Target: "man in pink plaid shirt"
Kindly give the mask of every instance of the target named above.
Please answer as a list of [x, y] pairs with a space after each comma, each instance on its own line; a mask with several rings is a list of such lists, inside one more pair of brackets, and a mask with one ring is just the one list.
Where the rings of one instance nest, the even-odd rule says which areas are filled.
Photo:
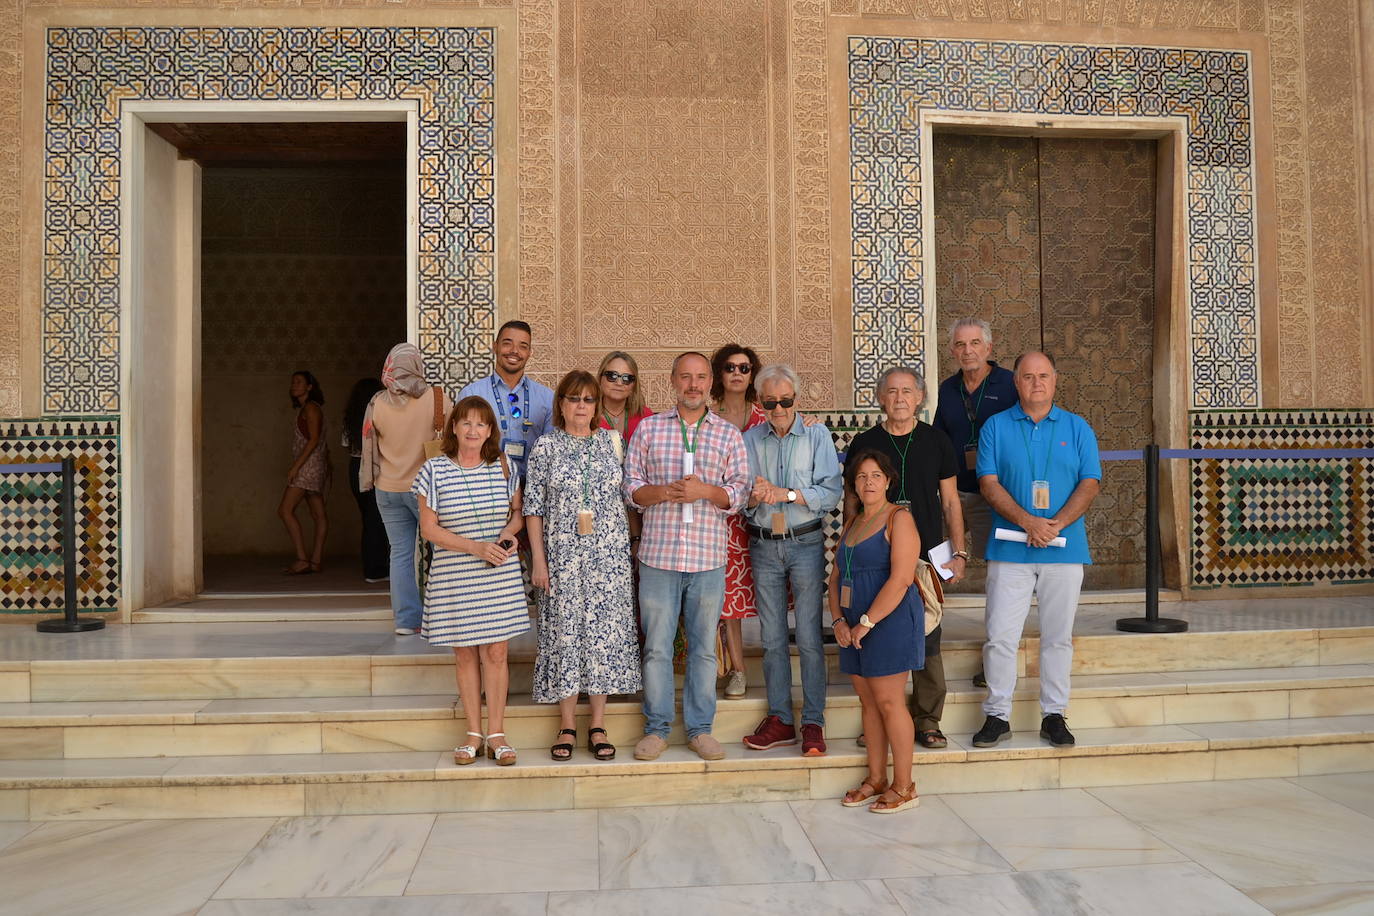
[[674, 715], [673, 644], [679, 618], [683, 618], [687, 644], [687, 666], [683, 695], [684, 724], [691, 748], [705, 760], [721, 759], [725, 753], [711, 734], [715, 710], [715, 636], [724, 600], [727, 531], [724, 518], [741, 510], [747, 500], [750, 483], [747, 452], [739, 429], [706, 408], [712, 378], [709, 359], [698, 352], [681, 353], [673, 363], [671, 380], [678, 400], [674, 409], [642, 419], [628, 447], [623, 490], [631, 506], [642, 511], [644, 520], [638, 556], [640, 564], [639, 601], [645, 640], [643, 655], [645, 734], [634, 750], [636, 759], [654, 760], [663, 752]]

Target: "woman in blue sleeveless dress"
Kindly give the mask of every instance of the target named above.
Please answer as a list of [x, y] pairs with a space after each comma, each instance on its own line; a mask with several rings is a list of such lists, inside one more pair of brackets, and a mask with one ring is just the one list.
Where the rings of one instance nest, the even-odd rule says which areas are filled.
[[[881, 452], [868, 451], [847, 458], [845, 470], [846, 487], [859, 498], [861, 509], [842, 532], [829, 585], [829, 602], [842, 672], [849, 674], [861, 701], [864, 732], [867, 737], [868, 775], [860, 786], [846, 793], [842, 802], [847, 807], [867, 806], [872, 813], [895, 813], [920, 804], [912, 774], [915, 728], [906, 706], [906, 683], [910, 673], [924, 666], [924, 608], [914, 579], [921, 543], [910, 511], [887, 502], [887, 486], [897, 472], [890, 459]], [[893, 779], [887, 779], [887, 756], [890, 748], [893, 761]]]

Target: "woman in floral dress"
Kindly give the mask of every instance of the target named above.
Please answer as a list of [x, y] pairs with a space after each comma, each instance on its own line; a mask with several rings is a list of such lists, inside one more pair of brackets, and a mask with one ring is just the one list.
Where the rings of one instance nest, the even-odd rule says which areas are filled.
[[554, 760], [569, 760], [576, 744], [575, 712], [579, 693], [588, 694], [591, 712], [587, 749], [599, 760], [613, 759], [617, 751], [606, 735], [604, 719], [607, 695], [636, 693], [642, 684], [633, 600], [629, 531], [621, 490], [622, 468], [613, 431], [596, 429], [601, 393], [595, 377], [579, 369], [565, 375], [555, 391], [554, 431], [538, 439], [529, 459], [523, 507], [531, 544], [531, 578], [537, 594], [539, 645], [532, 690], [535, 702], [560, 704], [560, 731], [550, 752]]

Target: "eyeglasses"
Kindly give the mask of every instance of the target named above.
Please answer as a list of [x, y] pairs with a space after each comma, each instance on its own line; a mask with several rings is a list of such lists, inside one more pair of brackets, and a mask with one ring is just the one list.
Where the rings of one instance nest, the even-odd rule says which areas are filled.
[[748, 363], [738, 364], [740, 363], [725, 363], [723, 367], [724, 372], [734, 374], [749, 375], [752, 371], [752, 365]]
[[780, 406], [786, 409], [792, 408], [795, 403], [795, 397], [789, 397], [780, 399], [762, 399], [761, 404], [765, 410], [770, 411]]
[[581, 396], [575, 395], [565, 395], [564, 399], [571, 403], [579, 403], [593, 405], [597, 402], [597, 397], [593, 395], [585, 395]]
[[522, 418], [522, 411], [518, 404], [518, 396], [515, 392], [511, 392], [507, 396], [509, 403], [512, 405], [511, 410], [511, 414], [513, 418]]
[[621, 373], [611, 370], [607, 370], [602, 372], [602, 377], [606, 380], [612, 382], [619, 382], [625, 384], [632, 384], [636, 381], [637, 375], [629, 373]]

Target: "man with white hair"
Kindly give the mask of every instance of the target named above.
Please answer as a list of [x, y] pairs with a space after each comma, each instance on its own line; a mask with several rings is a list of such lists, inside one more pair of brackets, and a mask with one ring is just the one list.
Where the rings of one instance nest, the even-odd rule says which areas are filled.
[[839, 502], [843, 488], [841, 470], [831, 434], [824, 424], [805, 425], [797, 415], [798, 374], [788, 364], [769, 364], [753, 380], [768, 421], [744, 431], [752, 484], [746, 515], [756, 602], [764, 647], [763, 667], [769, 711], [754, 733], [743, 738], [747, 748], [760, 750], [796, 744], [787, 620], [789, 583], [794, 604], [803, 696], [801, 720], [802, 755], [819, 756], [826, 754], [823, 726], [827, 675], [822, 632], [822, 595], [825, 589], [824, 518]]

